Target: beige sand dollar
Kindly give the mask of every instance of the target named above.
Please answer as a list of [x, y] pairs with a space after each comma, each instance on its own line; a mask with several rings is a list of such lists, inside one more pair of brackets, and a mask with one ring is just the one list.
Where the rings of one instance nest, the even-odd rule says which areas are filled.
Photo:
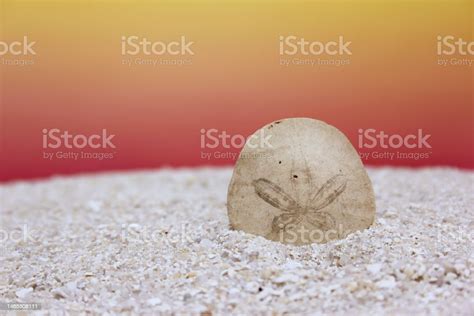
[[262, 236], [268, 239], [285, 243], [299, 245], [317, 242], [321, 243], [346, 237], [349, 233], [367, 228], [373, 223], [375, 214], [375, 201], [371, 183], [358, 154], [344, 134], [334, 127], [317, 120], [306, 118], [290, 118], [271, 123], [254, 133], [244, 147], [236, 164], [229, 187], [227, 204], [230, 224], [231, 228]]

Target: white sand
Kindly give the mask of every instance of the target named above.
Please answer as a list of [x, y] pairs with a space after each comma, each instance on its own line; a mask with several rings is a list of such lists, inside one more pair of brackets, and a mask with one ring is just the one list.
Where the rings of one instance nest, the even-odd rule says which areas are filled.
[[[169, 170], [60, 178], [37, 182], [20, 182], [1, 185], [0, 302], [34, 302], [42, 304], [42, 310], [106, 312], [117, 313], [126, 311], [147, 314], [153, 311], [196, 312], [210, 311], [215, 314], [262, 312], [318, 313], [415, 314], [474, 314], [474, 265], [472, 232], [474, 227], [474, 173], [449, 169], [369, 169], [377, 200], [377, 221], [370, 229], [351, 235], [347, 239], [323, 245], [297, 247], [284, 245], [239, 232], [229, 231], [225, 204], [227, 187], [231, 173], [230, 169], [190, 169], [175, 171]], [[30, 237], [23, 240], [16, 235], [6, 238], [5, 233], [20, 232], [26, 223]]]

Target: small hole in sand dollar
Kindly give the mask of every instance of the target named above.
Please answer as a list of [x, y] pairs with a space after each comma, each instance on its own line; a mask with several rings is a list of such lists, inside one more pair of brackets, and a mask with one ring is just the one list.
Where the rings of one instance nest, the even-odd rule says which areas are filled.
[[298, 178], [298, 176], [297, 175], [293, 175], [293, 178]]

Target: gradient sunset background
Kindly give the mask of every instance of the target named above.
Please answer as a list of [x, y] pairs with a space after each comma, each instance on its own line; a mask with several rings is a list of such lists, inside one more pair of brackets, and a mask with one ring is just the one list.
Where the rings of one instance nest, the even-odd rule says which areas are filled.
[[[0, 41], [8, 42], [22, 40], [25, 35], [34, 42], [35, 56], [14, 56], [6, 54], [0, 58], [33, 60], [34, 64], [25, 66], [0, 65], [1, 181], [59, 174], [173, 166], [226, 165], [234, 163], [232, 159], [201, 159], [200, 129], [215, 129], [232, 134], [249, 135], [266, 123], [286, 117], [310, 117], [323, 120], [341, 129], [358, 150], [358, 130], [371, 128], [391, 134], [410, 134], [422, 129], [430, 138], [429, 159], [368, 159], [363, 162], [370, 165], [474, 167], [473, 131], [473, 89], [474, 65], [440, 66], [437, 59], [464, 58], [474, 61], [474, 56], [437, 56], [437, 37], [449, 35], [473, 41], [473, 1], [463, 1], [200, 1], [2, 1], [0, 9]], [[115, 135], [113, 159], [43, 159], [42, 130], [54, 128], [85, 135], [99, 133], [103, 128]], [[350, 42], [351, 56], [318, 56], [322, 59], [349, 59], [351, 64], [342, 66], [281, 66], [279, 53], [279, 37], [293, 35], [315, 41], [336, 41], [340, 35]], [[136, 57], [172, 59], [176, 56], [122, 56], [120, 39], [124, 36], [140, 36], [155, 41], [174, 41], [183, 36], [193, 43], [191, 65], [136, 65], [132, 67], [123, 64], [123, 60]]]

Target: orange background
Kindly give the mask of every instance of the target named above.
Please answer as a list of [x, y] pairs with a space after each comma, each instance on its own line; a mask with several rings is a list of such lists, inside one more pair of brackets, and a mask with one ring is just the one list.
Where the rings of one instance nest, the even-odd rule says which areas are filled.
[[[213, 128], [233, 134], [248, 135], [270, 121], [287, 117], [311, 117], [323, 120], [341, 129], [357, 148], [357, 129], [373, 128], [394, 134], [415, 133], [420, 128], [430, 135], [431, 153], [429, 159], [411, 160], [368, 159], [367, 164], [421, 166], [444, 165], [473, 168], [473, 66], [438, 66], [437, 36], [451, 35], [473, 41], [473, 1], [430, 2], [377, 1], [255, 1], [213, 1], [1, 1], [0, 41], [21, 40], [25, 34], [35, 43], [34, 66], [0, 66], [1, 180], [6, 180], [90, 171], [234, 163], [231, 159], [202, 160], [200, 156], [200, 130]], [[108, 160], [47, 160], [42, 157], [42, 131], [54, 128], [82, 134], [98, 133], [104, 128], [115, 135], [115, 157]], [[351, 43], [350, 66], [280, 66], [279, 39], [281, 35], [294, 35], [312, 40], [329, 41], [342, 36]], [[127, 66], [122, 64], [121, 37], [132, 35], [163, 41], [177, 40], [182, 35], [193, 42], [192, 66]]]

